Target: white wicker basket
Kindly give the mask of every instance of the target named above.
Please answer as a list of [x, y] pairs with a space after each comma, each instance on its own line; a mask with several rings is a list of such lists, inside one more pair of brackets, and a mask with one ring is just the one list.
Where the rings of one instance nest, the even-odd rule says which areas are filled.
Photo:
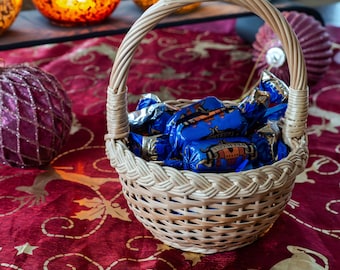
[[[231, 0], [226, 2], [237, 4], [256, 14], [268, 23], [281, 39], [286, 54], [290, 72], [290, 92], [283, 133], [286, 143], [292, 148], [288, 157], [271, 165], [252, 170], [236, 173], [210, 173], [200, 174], [190, 171], [178, 170], [146, 161], [134, 155], [126, 145], [129, 129], [127, 106], [127, 90], [126, 83], [130, 64], [135, 51], [143, 38], [161, 19], [185, 5], [196, 2], [198, 0], [161, 0], [150, 8], [135, 22], [120, 45], [113, 66], [108, 89], [106, 151], [112, 165], [119, 174], [125, 198], [137, 219], [158, 239], [171, 246], [182, 250], [207, 254], [231, 250], [250, 244], [269, 230], [282, 212], [290, 198], [296, 176], [304, 170], [308, 156], [307, 142], [305, 133], [308, 110], [308, 91], [305, 65], [301, 49], [294, 33], [280, 12], [266, 0]], [[171, 102], [181, 107], [181, 100]]]

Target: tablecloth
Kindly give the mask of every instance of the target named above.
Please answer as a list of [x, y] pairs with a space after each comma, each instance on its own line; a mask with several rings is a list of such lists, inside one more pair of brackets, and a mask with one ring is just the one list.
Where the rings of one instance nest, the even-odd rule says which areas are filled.
[[[110, 165], [105, 154], [104, 137], [106, 130], [106, 90], [112, 64], [123, 35], [114, 35], [62, 43], [44, 45], [0, 52], [0, 57], [6, 65], [25, 63], [35, 65], [52, 74], [61, 82], [72, 102], [72, 108], [75, 116], [70, 137], [64, 148], [47, 169], [23, 169], [0, 165], [0, 269], [193, 269], [197, 270], [218, 269], [248, 270], [287, 269], [339, 269], [340, 265], [338, 253], [340, 246], [340, 146], [339, 141], [340, 119], [340, 52], [335, 48], [331, 66], [323, 78], [310, 88], [310, 103], [307, 134], [308, 134], [310, 157], [305, 171], [297, 177], [292, 197], [282, 214], [268, 233], [251, 245], [232, 251], [209, 255], [185, 252], [166, 246], [156, 239], [137, 221], [128, 207], [121, 190], [118, 176]], [[242, 93], [254, 65], [252, 58], [252, 46], [241, 39], [234, 30], [234, 20], [229, 20], [194, 26], [157, 29], [147, 34], [136, 53], [128, 77], [129, 96], [129, 110], [133, 110], [142, 93], [156, 93], [162, 100], [182, 98], [200, 98], [210, 95], [223, 99], [235, 99]], [[339, 29], [328, 25], [327, 30], [335, 43], [340, 41]]]

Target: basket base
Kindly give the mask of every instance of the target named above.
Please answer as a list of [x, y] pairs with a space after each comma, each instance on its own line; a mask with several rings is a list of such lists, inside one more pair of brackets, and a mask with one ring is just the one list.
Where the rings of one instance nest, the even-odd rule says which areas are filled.
[[[252, 244], [265, 235], [272, 228], [273, 224], [271, 224], [261, 232], [257, 232], [256, 234], [252, 233], [237, 237], [236, 236], [234, 240], [230, 235], [222, 235], [216, 238], [207, 236], [202, 238], [192, 237], [182, 237], [184, 238], [176, 237], [175, 239], [171, 236], [166, 237], [166, 233], [159, 234], [159, 231], [155, 231], [153, 228], [147, 227], [145, 225], [145, 221], [140, 220], [152, 235], [157, 239], [163, 243], [173, 248], [188, 252], [204, 254], [213, 254], [235, 250]], [[169, 233], [169, 234], [173, 235], [173, 232]]]
[[[265, 235], [272, 227], [284, 209], [290, 198], [292, 186], [288, 186], [283, 194], [279, 192], [270, 194], [273, 198], [280, 197], [280, 203], [268, 205], [263, 214], [247, 215], [225, 217], [217, 216], [203, 218], [198, 216], [195, 219], [189, 216], [197, 214], [193, 212], [188, 212], [183, 215], [172, 210], [166, 209], [166, 207], [152, 209], [145, 206], [141, 200], [145, 201], [140, 197], [136, 203], [137, 198], [123, 187], [123, 193], [128, 203], [129, 208], [133, 211], [134, 215], [141, 224], [158, 240], [171, 247], [184, 251], [205, 254], [213, 254], [221, 252], [230, 251], [249, 245]], [[249, 209], [254, 208], [250, 203]], [[235, 205], [232, 201], [229, 205]], [[268, 208], [271, 211], [267, 212]]]
[[[124, 164], [118, 164], [114, 158], [111, 165], [115, 165], [122, 186], [123, 194], [131, 211], [139, 222], [157, 239], [171, 247], [185, 251], [206, 254], [210, 254], [234, 250], [251, 244], [267, 233], [282, 213], [291, 197], [294, 186], [296, 175], [301, 172], [305, 165], [307, 159], [306, 148], [301, 146], [289, 154], [288, 158], [277, 162], [272, 166], [266, 166], [262, 168], [225, 176], [212, 174], [197, 175], [188, 171], [183, 172], [167, 167], [162, 167], [153, 163], [144, 166], [145, 160], [136, 157], [136, 164], [129, 164], [129, 171]], [[120, 157], [132, 155], [130, 151], [124, 151], [126, 145], [119, 142], [115, 144], [116, 156]], [[245, 177], [243, 183], [249, 183], [241, 191], [237, 185], [230, 184], [230, 177], [236, 177], [235, 181]], [[230, 185], [229, 189], [220, 191], [220, 184]], [[205, 185], [196, 187], [202, 178]], [[210, 193], [218, 189], [219, 193]]]

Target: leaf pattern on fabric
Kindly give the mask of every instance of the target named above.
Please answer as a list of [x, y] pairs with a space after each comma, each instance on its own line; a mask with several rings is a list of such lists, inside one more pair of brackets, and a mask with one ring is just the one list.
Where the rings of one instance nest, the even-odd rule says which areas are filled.
[[185, 253], [182, 253], [185, 259], [185, 260], [190, 261], [192, 261], [191, 265], [194, 266], [200, 262], [201, 262], [202, 257], [206, 256], [205, 255], [197, 253], [187, 252], [183, 252]]
[[127, 221], [131, 221], [129, 214], [126, 209], [121, 208], [118, 203], [112, 203], [107, 200], [102, 200], [99, 198], [95, 198], [89, 199], [85, 198], [80, 200], [73, 201], [77, 203], [81, 206], [85, 206], [89, 210], [82, 210], [76, 213], [71, 217], [83, 220], [87, 220], [91, 221], [102, 218], [103, 215], [108, 214], [113, 218], [117, 218], [121, 220]]

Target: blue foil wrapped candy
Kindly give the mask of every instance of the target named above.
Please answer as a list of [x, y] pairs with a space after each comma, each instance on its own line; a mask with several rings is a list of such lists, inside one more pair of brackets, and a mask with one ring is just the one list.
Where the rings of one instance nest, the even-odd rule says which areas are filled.
[[147, 94], [143, 94], [139, 100], [139, 101], [136, 107], [136, 110], [140, 110], [144, 108], [148, 107], [154, 104], [161, 103], [161, 102], [160, 98], [156, 95], [151, 93], [145, 93]]
[[247, 120], [249, 125], [249, 128], [248, 132], [252, 132], [251, 128], [257, 128], [261, 126], [266, 124], [268, 120], [278, 120], [284, 116], [287, 106], [289, 91], [289, 87], [285, 83], [270, 72], [265, 70], [262, 73], [261, 79], [258, 87], [255, 87], [252, 92], [241, 101], [238, 106]]
[[274, 106], [267, 109], [265, 114], [263, 117], [264, 124], [269, 122], [272, 121], [276, 122], [283, 118], [287, 109], [288, 104], [287, 103], [283, 103]]
[[257, 126], [262, 124], [265, 115], [269, 106], [270, 99], [270, 95], [268, 92], [262, 91], [258, 88], [256, 88], [238, 104], [238, 107], [241, 111], [243, 116], [244, 116], [248, 123], [248, 131]]
[[241, 138], [209, 139], [211, 140], [195, 141], [191, 142], [184, 147], [183, 154], [183, 169], [190, 170], [197, 172], [223, 172], [240, 171], [252, 168], [251, 161], [257, 158], [256, 146], [248, 139], [239, 137]]
[[266, 70], [264, 70], [261, 75], [261, 77], [259, 85], [260, 90], [262, 90], [268, 92], [270, 96], [270, 103], [272, 104], [276, 104], [287, 103], [288, 101], [289, 92], [289, 88], [285, 83], [270, 72]]
[[167, 136], [163, 135], [144, 136], [136, 133], [130, 132], [129, 137], [129, 147], [132, 152], [136, 155], [146, 160], [151, 161], [162, 161], [168, 158], [168, 156], [172, 149]]
[[[230, 137], [245, 135], [247, 131], [247, 122], [237, 107], [233, 105], [226, 106], [221, 102], [216, 104], [216, 99], [205, 99], [186, 108], [174, 114], [174, 115], [170, 120], [167, 126], [167, 130], [169, 137], [169, 143], [174, 147], [175, 155], [179, 153], [184, 144], [192, 141], [196, 141], [206, 139]], [[183, 110], [185, 111], [189, 109], [190, 113], [189, 115], [183, 114]]]
[[251, 140], [256, 146], [258, 154], [258, 158], [254, 162], [254, 167], [262, 167], [260, 166], [271, 164], [287, 156], [289, 152], [289, 147], [283, 142], [281, 134], [281, 130], [279, 126], [279, 121], [268, 121], [268, 123], [255, 132], [251, 137]]
[[175, 113], [168, 122], [166, 128], [165, 133], [168, 134], [172, 131], [171, 130], [175, 129], [177, 125], [189, 119], [207, 112], [218, 109], [223, 108], [224, 108], [224, 103], [215, 97], [210, 96], [205, 98], [191, 104], [183, 108]]
[[134, 132], [145, 135], [153, 135], [162, 134], [165, 132], [166, 124], [173, 114], [173, 112], [166, 104], [162, 103], [151, 103], [144, 107], [137, 106], [138, 110], [129, 113], [128, 118], [130, 126], [131, 131]]

